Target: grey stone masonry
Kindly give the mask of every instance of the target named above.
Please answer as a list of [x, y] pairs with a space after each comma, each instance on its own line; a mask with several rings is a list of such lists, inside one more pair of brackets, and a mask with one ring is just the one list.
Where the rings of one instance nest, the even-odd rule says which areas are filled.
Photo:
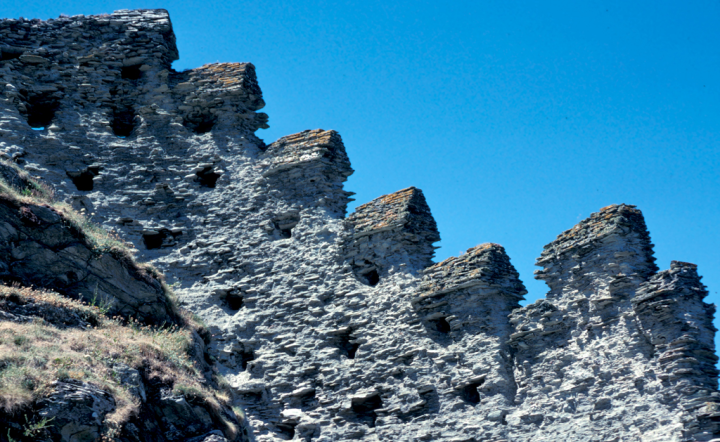
[[[613, 205], [600, 210], [546, 246], [539, 259], [537, 277], [549, 285], [548, 297], [520, 308], [525, 289], [502, 246], [486, 243], [435, 265], [432, 260], [439, 233], [422, 191], [412, 187], [374, 199], [345, 216], [351, 193], [342, 188], [352, 169], [339, 133], [327, 130], [304, 131], [267, 144], [254, 134], [269, 124], [253, 64], [217, 63], [178, 73], [170, 65], [178, 56], [167, 10], [122, 11], [107, 15], [66, 17], [48, 21], [11, 19], [0, 22], [0, 155], [53, 187], [55, 195], [134, 246], [138, 259], [150, 261], [164, 272], [184, 305], [204, 320], [214, 337], [207, 348], [217, 369], [234, 389], [234, 404], [244, 410], [257, 442], [296, 440], [319, 442], [347, 440], [384, 441], [687, 441], [720, 438], [711, 306], [702, 303], [705, 292], [693, 265], [674, 263], [669, 271], [658, 273], [643, 216], [633, 205]], [[2, 177], [17, 182], [9, 168]]]
[[655, 357], [663, 371], [657, 374], [661, 380], [672, 386], [672, 401], [680, 404], [682, 408], [696, 412], [695, 420], [687, 424], [686, 431], [696, 438], [707, 437], [720, 431], [720, 396], [716, 393], [718, 372], [717, 367], [718, 358], [715, 353], [714, 337], [717, 330], [712, 323], [716, 306], [702, 302], [708, 293], [697, 273], [697, 265], [672, 260], [670, 268], [655, 275], [640, 287], [632, 301], [641, 329], [655, 348]]
[[345, 215], [349, 197], [354, 193], [343, 191], [343, 184], [353, 172], [340, 136], [336, 131], [310, 130], [281, 138], [267, 147], [260, 164], [263, 169], [262, 175], [268, 179], [277, 190], [287, 196], [291, 204], [297, 206], [303, 204], [307, 206], [322, 205], [341, 217]]
[[353, 228], [353, 240], [348, 244], [346, 253], [356, 274], [363, 281], [373, 285], [393, 267], [409, 263], [420, 268], [430, 265], [434, 252], [433, 243], [441, 240], [436, 225], [421, 189], [410, 187], [391, 194], [384, 195], [360, 206], [348, 218], [348, 222]]
[[[516, 331], [510, 336], [510, 345], [514, 349], [517, 409], [508, 416], [508, 423], [519, 429], [535, 430], [537, 440], [563, 439], [568, 440], [708, 440], [718, 436], [716, 427], [710, 421], [717, 397], [716, 384], [706, 381], [716, 372], [709, 371], [702, 386], [688, 392], [697, 408], [689, 409], [678, 395], [677, 384], [670, 381], [657, 354], [656, 344], [643, 329], [650, 320], [641, 300], [661, 282], [676, 271], [672, 270], [653, 276], [656, 269], [649, 235], [641, 212], [633, 206], [613, 205], [602, 209], [563, 234], [546, 247], [537, 262], [543, 269], [536, 272], [537, 278], [546, 281], [550, 288], [547, 298], [513, 312], [509, 318]], [[714, 309], [701, 306], [702, 292], [696, 290], [694, 299], [677, 304], [677, 315], [688, 318], [689, 326], [703, 331], [702, 345], [714, 355], [713, 329], [709, 327]], [[667, 336], [677, 325], [667, 320], [660, 327], [656, 321], [651, 331], [657, 336]], [[688, 378], [685, 382], [697, 385], [696, 374], [680, 371], [677, 376]], [[689, 284], [697, 288], [697, 274]], [[708, 366], [695, 362], [698, 369]]]
[[653, 255], [652, 244], [641, 212], [633, 206], [621, 204], [606, 207], [563, 233], [554, 241], [546, 246], [536, 264], [544, 269], [535, 271], [535, 277], [546, 282], [550, 288], [549, 298], [560, 295], [569, 285], [580, 286], [595, 276], [583, 270], [591, 261], [606, 268], [607, 272], [603, 277], [610, 278], [622, 275], [633, 278], [646, 278], [658, 270]]
[[447, 345], [457, 345], [467, 349], [463, 356], [464, 365], [475, 367], [473, 374], [452, 377], [451, 384], [461, 398], [468, 404], [483, 404], [482, 410], [477, 410], [481, 418], [493, 422], [502, 422], [514, 401], [515, 383], [512, 370], [510, 350], [507, 342], [513, 330], [506, 318], [513, 310], [519, 308], [519, 302], [527, 292], [503, 247], [497, 244], [488, 243], [471, 248], [459, 257], [453, 257], [425, 269], [418, 290], [418, 296], [411, 301], [423, 325], [434, 339]]

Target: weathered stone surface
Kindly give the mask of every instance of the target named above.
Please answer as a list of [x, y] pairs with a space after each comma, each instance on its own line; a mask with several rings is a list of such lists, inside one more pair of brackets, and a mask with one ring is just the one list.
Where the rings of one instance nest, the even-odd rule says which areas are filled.
[[175, 322], [176, 318], [161, 283], [151, 274], [141, 269], [126, 257], [113, 255], [108, 252], [96, 251], [84, 233], [75, 227], [57, 211], [49, 206], [20, 202], [0, 196], [0, 219], [2, 223], [0, 230], [0, 277], [54, 290], [65, 295], [99, 305], [113, 313], [151, 323]]
[[[263, 176], [267, 178], [271, 185], [296, 207], [301, 205], [306, 207], [321, 206], [338, 215], [344, 216], [351, 192], [343, 191], [343, 183], [353, 172], [340, 136], [336, 131], [309, 130], [300, 133], [284, 137], [269, 145], [263, 155], [260, 164]], [[281, 224], [282, 214], [279, 214], [280, 218], [273, 221], [277, 224]], [[288, 208], [286, 213], [293, 213], [293, 208]]]
[[227, 440], [222, 434], [222, 433], [218, 431], [208, 435], [200, 436], [196, 438], [189, 439], [185, 442], [226, 442]]
[[435, 249], [432, 244], [440, 240], [436, 224], [421, 190], [411, 187], [388, 195], [384, 195], [358, 207], [355, 212], [348, 217], [348, 222], [353, 230], [353, 237], [347, 246], [346, 254], [356, 274], [363, 281], [374, 285], [392, 269], [412, 263], [413, 267], [423, 268], [430, 265]]
[[147, 396], [145, 387], [141, 375], [138, 370], [136, 370], [122, 363], [117, 363], [113, 365], [113, 370], [120, 384], [124, 386], [136, 399], [142, 403], [147, 402]]
[[[649, 236], [641, 212], [630, 205], [609, 206], [561, 235], [542, 252], [537, 277], [548, 283], [548, 298], [518, 309], [525, 290], [503, 249], [495, 244], [475, 247], [463, 255], [432, 266], [433, 245], [440, 237], [422, 193], [413, 187], [375, 199], [344, 219], [349, 194], [341, 186], [352, 171], [338, 133], [320, 130], [301, 132], [267, 145], [253, 134], [268, 123], [254, 70], [251, 64], [215, 64], [183, 72], [173, 72], [169, 63], [178, 56], [166, 11], [120, 11], [106, 16], [65, 18], [49, 21], [6, 20], [0, 23], [0, 35], [12, 51], [0, 61], [0, 75], [5, 85], [0, 98], [0, 153], [54, 186], [57, 195], [93, 215], [93, 219], [135, 245], [141, 257], [153, 261], [176, 283], [182, 302], [207, 322], [214, 336], [210, 349], [216, 365], [232, 385], [257, 440], [521, 441], [592, 440], [653, 441], [707, 440], [719, 436], [715, 427], [717, 390], [711, 322], [713, 310], [702, 303], [704, 289], [689, 266], [679, 265], [657, 275]], [[25, 63], [12, 54], [35, 55], [48, 63]], [[654, 308], [668, 304], [677, 314]], [[175, 416], [185, 415], [180, 403]]]
[[686, 411], [686, 437], [701, 440], [710, 438], [720, 432], [719, 416], [720, 396], [717, 392], [718, 358], [715, 352], [714, 338], [716, 330], [712, 323], [716, 307], [702, 302], [708, 294], [697, 273], [697, 265], [672, 260], [670, 269], [660, 272], [641, 285], [632, 301], [641, 329], [655, 348], [655, 358], [662, 370], [657, 376], [672, 387], [665, 397]]
[[100, 440], [105, 416], [115, 410], [115, 403], [111, 395], [91, 384], [76, 380], [69, 379], [56, 382], [54, 391], [37, 405], [38, 409], [37, 415], [49, 423], [46, 427], [49, 438], [42, 440], [58, 440], [64, 442], [82, 442]]
[[[646, 303], [658, 295], [655, 291], [672, 295], [675, 288], [686, 296], [677, 296], [677, 315], [684, 317], [702, 343], [697, 346], [701, 353], [705, 348], [714, 357], [712, 319], [713, 309], [702, 304], [703, 289], [691, 264], [682, 269], [674, 263], [671, 270], [652, 276], [656, 270], [649, 236], [641, 213], [634, 206], [614, 205], [603, 209], [564, 233], [546, 247], [538, 261], [544, 269], [536, 272], [538, 278], [547, 282], [550, 288], [547, 298], [513, 312], [509, 317], [516, 330], [510, 337], [510, 344], [514, 349], [517, 408], [507, 415], [508, 424], [522, 431], [534, 433], [538, 440], [559, 438], [570, 440], [707, 440], [717, 437], [717, 429], [710, 422], [717, 398], [716, 373], [711, 370], [702, 376], [680, 370], [681, 384], [692, 384], [687, 393], [703, 406], [701, 411], [694, 411], [683, 405], [678, 386], [669, 381], [658, 352], [665, 343], [659, 336], [678, 335], [676, 323], [655, 315]], [[699, 371], [709, 366], [695, 362]], [[670, 292], [661, 292], [660, 287], [668, 288]], [[647, 339], [648, 333], [656, 338]]]

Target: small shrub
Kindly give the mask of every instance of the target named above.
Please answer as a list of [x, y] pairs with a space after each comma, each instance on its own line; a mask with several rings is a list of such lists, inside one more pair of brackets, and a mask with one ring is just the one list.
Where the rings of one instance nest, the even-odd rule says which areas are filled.
[[97, 308], [99, 312], [103, 315], [107, 315], [111, 308], [112, 308], [113, 302], [112, 298], [102, 296], [98, 294], [98, 288], [97, 283], [92, 298], [90, 302], [90, 306]]
[[50, 426], [50, 422], [55, 418], [46, 419], [48, 418], [43, 418], [39, 421], [34, 423], [29, 423], [27, 416], [25, 416], [26, 422], [25, 429], [23, 435], [27, 437], [34, 437], [40, 435]]

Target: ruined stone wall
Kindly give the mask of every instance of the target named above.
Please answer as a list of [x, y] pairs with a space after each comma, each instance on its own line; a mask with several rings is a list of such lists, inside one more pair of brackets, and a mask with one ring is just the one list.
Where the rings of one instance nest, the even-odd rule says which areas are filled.
[[432, 244], [440, 240], [436, 224], [421, 190], [411, 187], [388, 195], [384, 195], [358, 207], [355, 212], [347, 218], [353, 233], [352, 239], [348, 244], [344, 253], [349, 260], [355, 273], [359, 279], [373, 286], [397, 267], [411, 265], [416, 268], [424, 268], [431, 264], [435, 248]]
[[625, 205], [607, 207], [563, 234], [543, 251], [537, 276], [549, 283], [548, 297], [526, 307], [518, 306], [526, 292], [502, 246], [486, 243], [436, 265], [431, 262], [438, 231], [421, 190], [409, 188], [372, 200], [345, 218], [350, 195], [342, 186], [352, 171], [340, 136], [334, 131], [312, 130], [284, 137], [268, 146], [254, 134], [268, 122], [253, 66], [247, 63], [214, 64], [179, 73], [170, 68], [177, 52], [167, 11], [120, 11], [103, 16], [0, 21], [0, 154], [51, 184], [57, 194], [136, 247], [141, 259], [151, 260], [167, 274], [183, 304], [201, 317], [214, 333], [211, 350], [216, 365], [235, 389], [237, 405], [244, 409], [257, 440], [517, 441], [574, 440], [672, 441], [720, 438], [716, 427], [718, 399], [711, 318], [715, 310], [701, 301], [706, 294], [693, 265], [677, 264], [658, 274], [641, 211]]

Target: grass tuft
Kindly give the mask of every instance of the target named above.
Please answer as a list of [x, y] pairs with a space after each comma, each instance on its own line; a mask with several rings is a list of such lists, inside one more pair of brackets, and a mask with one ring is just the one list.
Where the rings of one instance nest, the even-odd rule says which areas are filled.
[[72, 328], [61, 330], [45, 322], [18, 323], [7, 321], [0, 322], [0, 411], [12, 413], [27, 407], [40, 398], [50, 393], [55, 380], [76, 379], [95, 384], [115, 397], [117, 408], [107, 419], [116, 428], [139, 413], [140, 403], [119, 380], [113, 368], [114, 364], [122, 363], [140, 371], [148, 381], [162, 383], [193, 402], [200, 403], [217, 412], [221, 407], [230, 405], [230, 398], [223, 392], [210, 389], [203, 377], [202, 368], [191, 355], [193, 341], [191, 328], [174, 325], [163, 328], [149, 326], [135, 321], [126, 322], [120, 318], [108, 318], [99, 313], [99, 309], [46, 291], [4, 286], [0, 285], [0, 299], [5, 298], [37, 303], [42, 301], [55, 302], [64, 308], [97, 316], [97, 325], [86, 329]]

